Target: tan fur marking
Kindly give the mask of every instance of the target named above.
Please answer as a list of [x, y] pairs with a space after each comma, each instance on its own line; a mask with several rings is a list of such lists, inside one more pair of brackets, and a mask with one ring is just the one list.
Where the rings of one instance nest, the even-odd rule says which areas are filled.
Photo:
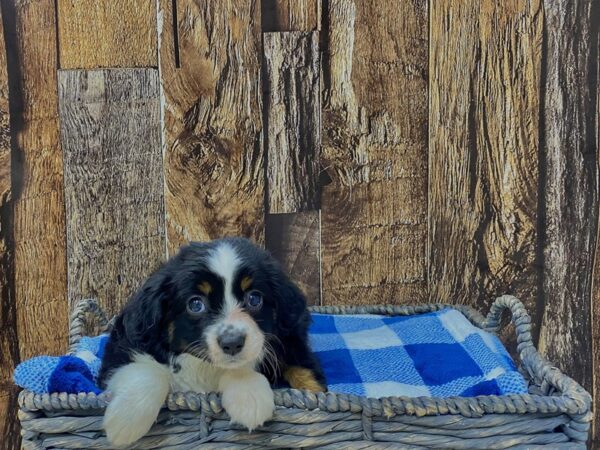
[[244, 292], [245, 291], [251, 286], [253, 281], [251, 277], [245, 276], [241, 281], [241, 288]]
[[207, 281], [203, 281], [197, 286], [200, 291], [205, 295], [209, 295], [212, 291], [212, 286]]
[[326, 390], [315, 378], [313, 372], [308, 369], [296, 366], [291, 366], [285, 370], [283, 375], [285, 380], [289, 383], [292, 388], [308, 390], [312, 392], [325, 392]]

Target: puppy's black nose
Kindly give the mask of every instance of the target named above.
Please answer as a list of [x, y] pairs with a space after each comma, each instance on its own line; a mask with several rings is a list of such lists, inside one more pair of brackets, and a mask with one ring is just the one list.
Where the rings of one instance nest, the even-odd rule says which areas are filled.
[[224, 333], [217, 338], [217, 341], [223, 352], [229, 355], [233, 356], [239, 353], [243, 349], [245, 342], [246, 336], [245, 334], [231, 333]]

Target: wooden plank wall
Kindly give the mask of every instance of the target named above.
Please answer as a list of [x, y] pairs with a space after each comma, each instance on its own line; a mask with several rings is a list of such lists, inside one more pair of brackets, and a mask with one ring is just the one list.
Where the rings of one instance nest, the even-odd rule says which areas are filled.
[[[591, 0], [484, 0], [477, 2], [465, 0], [249, 0], [210, 2], [191, 0], [141, 0], [101, 2], [56, 0], [1, 1], [7, 64], [0, 50], [0, 434], [3, 448], [19, 448], [18, 425], [13, 414], [16, 391], [9, 382], [17, 361], [41, 353], [61, 353], [66, 347], [68, 309], [79, 299], [95, 295], [110, 312], [115, 312], [151, 269], [186, 242], [240, 233], [266, 246], [298, 282], [311, 304], [415, 303], [433, 301], [469, 304], [486, 311], [494, 296], [508, 292], [520, 296], [533, 316], [533, 334], [542, 351], [589, 389], [600, 393], [600, 332], [597, 324], [600, 313], [599, 202], [598, 61], [600, 4]], [[12, 145], [7, 145], [7, 82]], [[600, 446], [600, 427], [596, 427], [594, 445]], [[600, 423], [600, 400], [596, 400], [596, 415]]]

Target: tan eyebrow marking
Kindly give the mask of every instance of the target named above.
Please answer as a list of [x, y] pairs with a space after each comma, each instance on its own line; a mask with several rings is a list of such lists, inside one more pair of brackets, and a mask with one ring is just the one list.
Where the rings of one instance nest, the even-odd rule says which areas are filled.
[[212, 286], [207, 281], [203, 281], [197, 286], [198, 288], [203, 294], [208, 295], [212, 292]]
[[251, 277], [247, 276], [241, 280], [241, 288], [244, 292], [245, 291], [252, 285], [253, 280]]

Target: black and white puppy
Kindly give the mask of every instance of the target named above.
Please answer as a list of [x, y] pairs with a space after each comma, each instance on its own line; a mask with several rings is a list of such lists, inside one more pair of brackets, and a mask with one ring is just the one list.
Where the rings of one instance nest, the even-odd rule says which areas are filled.
[[105, 412], [104, 425], [109, 441], [116, 446], [127, 445], [139, 439], [150, 429], [170, 391], [222, 392], [222, 403], [232, 421], [253, 430], [272, 416], [275, 404], [270, 383], [286, 381], [294, 388], [325, 391], [325, 380], [321, 369], [308, 344], [307, 331], [310, 321], [304, 297], [269, 254], [242, 238], [227, 238], [206, 243], [191, 243], [155, 272], [132, 297], [117, 318], [104, 354], [100, 375], [100, 385], [111, 393], [111, 400]]

